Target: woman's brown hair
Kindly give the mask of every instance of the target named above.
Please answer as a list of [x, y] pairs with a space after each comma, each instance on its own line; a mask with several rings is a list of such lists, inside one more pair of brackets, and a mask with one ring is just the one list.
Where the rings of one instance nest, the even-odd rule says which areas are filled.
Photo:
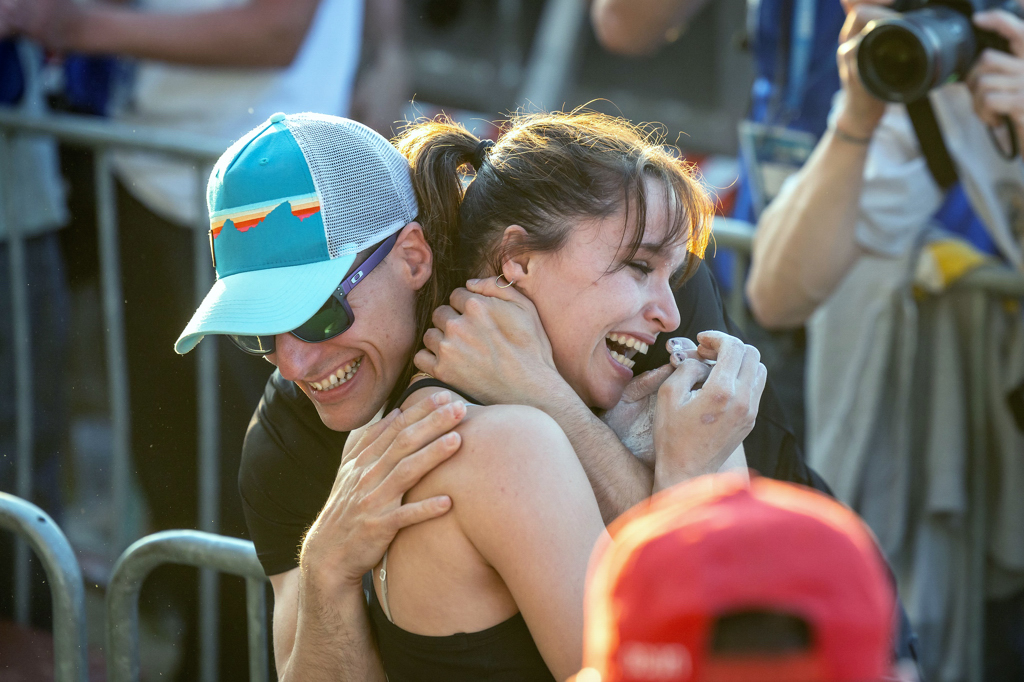
[[[634, 257], [644, 238], [647, 210], [646, 178], [662, 182], [668, 196], [669, 226], [661, 245], [673, 244], [685, 238], [690, 254], [681, 279], [686, 280], [699, 264], [709, 239], [713, 204], [697, 178], [694, 166], [682, 160], [653, 130], [637, 127], [620, 118], [580, 110], [568, 113], [517, 114], [510, 117], [493, 147], [486, 151], [480, 139], [446, 118], [408, 125], [394, 143], [410, 163], [413, 183], [420, 209], [419, 219], [433, 252], [433, 276], [419, 296], [417, 315], [420, 335], [429, 327], [433, 309], [445, 303], [448, 295], [469, 277], [500, 273], [503, 263], [521, 253], [556, 251], [565, 244], [575, 226], [583, 219], [603, 218], [624, 209], [623, 240], [629, 242], [624, 264]], [[526, 235], [512, 244], [503, 243], [504, 230], [511, 225], [521, 225]]]

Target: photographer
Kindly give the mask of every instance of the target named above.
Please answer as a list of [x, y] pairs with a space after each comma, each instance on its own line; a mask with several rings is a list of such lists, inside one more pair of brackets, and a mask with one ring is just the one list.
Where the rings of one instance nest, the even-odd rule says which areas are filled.
[[[1014, 368], [1023, 348], [1011, 336], [1024, 328], [1021, 316], [993, 304], [986, 312], [989, 323], [966, 341], [968, 294], [932, 295], [985, 257], [977, 251], [992, 253], [1022, 270], [1020, 204], [1024, 194], [1024, 164], [1001, 157], [986, 126], [1001, 127], [1007, 116], [1020, 135], [1024, 101], [1024, 21], [1003, 10], [975, 13], [972, 24], [1007, 38], [1010, 53], [984, 50], [961, 82], [937, 87], [928, 94], [952, 167], [952, 178], [933, 171], [938, 134], [920, 139], [904, 105], [882, 103], [866, 90], [857, 66], [866, 24], [896, 14], [889, 8], [866, 2], [848, 8], [837, 57], [842, 84], [830, 115], [828, 129], [801, 170], [789, 179], [759, 219], [746, 293], [753, 312], [762, 326], [780, 328], [807, 325], [808, 347], [806, 392], [808, 461], [833, 487], [838, 498], [854, 507], [871, 526], [894, 566], [912, 623], [920, 637], [924, 678], [965, 679], [970, 621], [966, 606], [978, 598], [958, 573], [970, 558], [963, 527], [978, 501], [968, 497], [966, 474], [969, 466], [967, 385], [969, 353], [983, 356], [993, 386], [986, 399], [986, 419], [1001, 424], [1007, 410], [1006, 390], [1022, 381]], [[1018, 549], [1022, 518], [1010, 509], [1022, 483], [1011, 464], [1019, 460], [1024, 434], [1012, 427], [991, 429], [985, 455], [1000, 474], [987, 493], [985, 655], [987, 680], [1008, 679], [1024, 666], [1019, 649], [1020, 623], [1000, 614], [1019, 613], [1024, 602], [1024, 565]], [[921, 289], [923, 265], [937, 270], [938, 288]]]
[[[755, 237], [752, 265], [746, 291], [755, 318], [766, 328], [783, 328], [801, 325], [829, 297], [862, 256], [868, 253], [898, 255], [914, 239], [913, 229], [923, 227], [941, 205], [943, 197], [928, 172], [901, 105], [887, 105], [866, 91], [857, 73], [857, 49], [862, 31], [868, 22], [889, 15], [892, 10], [866, 2], [851, 8], [842, 31], [837, 59], [844, 88], [832, 112], [830, 126], [807, 163], [762, 214]], [[1024, 21], [1003, 10], [976, 13], [973, 19], [978, 27], [996, 32], [1009, 40], [1012, 54], [985, 50], [966, 80], [977, 117], [987, 125], [998, 126], [1002, 115], [1008, 115], [1022, 135], [1024, 127]], [[914, 198], [902, 215], [886, 211], [885, 198]], [[875, 155], [868, 169], [869, 152]]]

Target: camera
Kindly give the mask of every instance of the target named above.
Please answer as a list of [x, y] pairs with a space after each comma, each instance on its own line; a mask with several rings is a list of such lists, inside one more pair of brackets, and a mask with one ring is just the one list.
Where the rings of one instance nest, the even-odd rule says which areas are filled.
[[872, 21], [865, 29], [857, 56], [861, 80], [868, 91], [881, 100], [899, 103], [911, 103], [922, 99], [935, 87], [963, 79], [982, 51], [989, 48], [1009, 52], [1008, 42], [998, 34], [976, 28], [972, 21], [973, 13], [982, 9], [1003, 9], [1018, 16], [1024, 16], [1016, 0], [1008, 0], [991, 6], [977, 8], [968, 0], [898, 0], [893, 6], [901, 15]]

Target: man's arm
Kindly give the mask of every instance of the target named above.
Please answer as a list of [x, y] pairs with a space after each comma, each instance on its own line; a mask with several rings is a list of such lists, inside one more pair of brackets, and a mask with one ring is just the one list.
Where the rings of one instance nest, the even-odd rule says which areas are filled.
[[[386, 680], [369, 624], [365, 598], [361, 585], [352, 585], [331, 595], [318, 592], [312, 581], [304, 580], [300, 570], [296, 569], [270, 577], [275, 599], [273, 619], [273, 645], [279, 680], [361, 680], [382, 682]], [[300, 632], [299, 612], [303, 613]], [[300, 642], [299, 649], [295, 647], [296, 641]]]
[[706, 4], [707, 0], [595, 0], [591, 6], [591, 20], [598, 40], [605, 49], [618, 54], [637, 56], [649, 54], [674, 38], [688, 21], [694, 15]]
[[71, 0], [12, 0], [0, 5], [0, 36], [14, 33], [26, 35], [49, 49], [90, 54], [113, 54], [185, 64], [230, 67], [283, 67], [291, 63], [303, 41], [317, 8], [319, 0], [254, 0], [246, 5], [210, 11], [179, 14], [142, 12], [132, 8], [96, 2], [79, 5]]
[[402, 497], [428, 473], [458, 450], [462, 440], [457, 433], [447, 433], [465, 417], [465, 405], [452, 399], [450, 392], [439, 392], [400, 413], [396, 411], [368, 429], [353, 448], [348, 448], [325, 506], [303, 540], [298, 568], [271, 577], [275, 598], [273, 635], [278, 678], [283, 681], [386, 680], [370, 629], [362, 587], [362, 576], [376, 565], [400, 529], [448, 513], [452, 500], [444, 494], [404, 504]]
[[755, 234], [752, 263], [746, 289], [752, 311], [759, 323], [768, 328], [799, 326], [834, 290], [863, 253], [856, 241], [855, 229], [858, 218], [864, 171], [870, 140], [885, 111], [885, 105], [865, 91], [856, 70], [856, 54], [860, 33], [867, 22], [886, 13], [884, 8], [861, 5], [852, 9], [843, 28], [838, 56], [839, 68], [846, 96], [834, 128], [826, 133], [803, 168], [762, 214]]

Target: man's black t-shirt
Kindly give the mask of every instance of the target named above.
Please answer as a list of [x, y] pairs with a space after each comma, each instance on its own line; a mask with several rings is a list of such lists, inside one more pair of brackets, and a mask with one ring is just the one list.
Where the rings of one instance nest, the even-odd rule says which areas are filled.
[[[274, 372], [246, 434], [239, 477], [239, 485], [249, 532], [266, 573], [272, 575], [296, 568], [302, 539], [327, 500], [338, 468], [347, 434], [332, 431], [322, 424], [311, 401], [293, 384]], [[787, 424], [769, 379], [761, 401], [756, 425], [744, 443], [749, 466], [766, 476], [826, 489], [824, 484], [804, 463], [798, 444]], [[680, 328], [670, 336], [686, 336], [692, 339], [702, 330], [722, 330], [739, 337], [738, 330], [726, 315], [722, 297], [707, 266], [703, 263], [697, 273], [678, 290], [676, 297], [681, 317]], [[664, 342], [669, 335], [662, 335], [648, 354], [636, 364], [637, 373], [669, 362]]]

